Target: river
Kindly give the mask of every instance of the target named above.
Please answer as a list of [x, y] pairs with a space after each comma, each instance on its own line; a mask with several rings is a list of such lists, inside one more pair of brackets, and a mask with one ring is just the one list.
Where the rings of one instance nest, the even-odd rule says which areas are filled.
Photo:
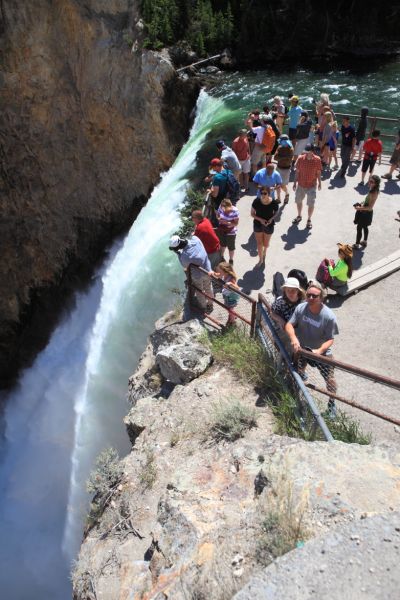
[[55, 330], [46, 348], [37, 357], [33, 365], [21, 374], [18, 384], [5, 398], [0, 471], [1, 498], [0, 511], [0, 588], [6, 600], [65, 600], [71, 597], [69, 571], [80, 544], [88, 499], [84, 484], [97, 454], [111, 444], [123, 454], [130, 450], [121, 419], [127, 411], [126, 397], [128, 376], [133, 372], [155, 320], [175, 303], [176, 298], [169, 290], [182, 286], [182, 275], [174, 255], [168, 250], [167, 239], [179, 226], [178, 209], [183, 200], [185, 187], [190, 180], [199, 180], [204, 173], [210, 156], [215, 154], [214, 141], [223, 136], [230, 142], [248, 111], [269, 101], [277, 94], [286, 97], [289, 90], [295, 92], [306, 107], [322, 91], [329, 92], [337, 112], [358, 112], [362, 105], [368, 106], [372, 115], [395, 116], [398, 109], [400, 82], [399, 64], [391, 63], [371, 73], [332, 72], [319, 74], [304, 70], [284, 73], [254, 72], [227, 75], [209, 94], [202, 92], [198, 101], [196, 119], [189, 139], [170, 170], [165, 174], [124, 240], [117, 241], [109, 251], [106, 260], [87, 291], [76, 295], [74, 307]]

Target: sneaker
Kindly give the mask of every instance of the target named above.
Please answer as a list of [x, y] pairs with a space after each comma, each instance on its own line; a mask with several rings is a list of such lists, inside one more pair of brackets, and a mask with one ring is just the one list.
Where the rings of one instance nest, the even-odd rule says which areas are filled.
[[329, 418], [333, 420], [337, 418], [337, 410], [335, 402], [332, 398], [328, 402], [328, 408], [327, 413], [329, 417]]
[[362, 245], [360, 244], [353, 244], [352, 248], [358, 250], [362, 248]]

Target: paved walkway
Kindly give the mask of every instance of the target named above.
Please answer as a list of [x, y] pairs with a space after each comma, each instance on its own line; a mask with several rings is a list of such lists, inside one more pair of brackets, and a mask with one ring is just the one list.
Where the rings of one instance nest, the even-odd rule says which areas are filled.
[[[255, 189], [252, 185], [250, 194], [242, 197], [238, 203], [240, 219], [235, 260], [235, 269], [239, 277], [238, 283], [243, 290], [254, 297], [271, 289], [273, 274], [279, 270], [286, 276], [290, 269], [296, 267], [304, 270], [310, 278], [314, 276], [319, 263], [324, 257], [337, 258], [337, 242], [355, 243], [354, 203], [363, 199], [367, 192], [367, 186], [358, 186], [360, 179], [360, 166], [353, 162], [346, 180], [338, 178], [335, 171], [323, 175], [322, 188], [317, 197], [312, 230], [306, 229], [306, 213], [303, 207], [303, 219], [299, 226], [292, 225], [292, 220], [297, 214], [291, 185], [289, 204], [281, 208], [267, 255], [264, 269], [255, 267], [258, 260], [250, 213], [251, 203], [255, 196]], [[334, 346], [336, 358], [399, 379], [400, 299], [400, 271], [345, 299], [331, 296], [327, 303], [336, 313], [340, 331]], [[354, 259], [355, 270], [368, 265], [399, 249], [399, 223], [394, 220], [400, 207], [400, 181], [396, 179], [391, 181], [382, 180], [381, 191], [374, 209], [374, 216], [367, 249], [355, 252]], [[379, 439], [390, 438], [400, 441], [400, 432], [376, 418], [367, 416], [369, 427], [380, 431]], [[384, 157], [382, 165], [376, 167], [375, 173], [381, 175], [388, 171], [388, 157]], [[400, 408], [394, 412], [400, 414]]]

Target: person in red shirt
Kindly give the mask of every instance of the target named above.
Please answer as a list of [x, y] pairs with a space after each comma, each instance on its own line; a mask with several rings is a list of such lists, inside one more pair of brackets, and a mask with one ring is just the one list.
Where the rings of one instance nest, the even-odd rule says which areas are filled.
[[194, 235], [198, 237], [202, 242], [211, 264], [212, 270], [222, 261], [220, 250], [220, 241], [209, 219], [204, 217], [201, 210], [194, 210], [192, 213], [192, 219], [195, 225]]
[[295, 190], [295, 202], [297, 206], [298, 216], [291, 222], [295, 225], [298, 225], [302, 219], [301, 212], [302, 214], [303, 200], [307, 196], [308, 218], [306, 226], [308, 230], [312, 228], [311, 217], [314, 211], [316, 197], [317, 185], [318, 182], [318, 190], [321, 190], [321, 174], [322, 166], [321, 159], [314, 154], [314, 146], [310, 144], [305, 147], [304, 153], [297, 158], [295, 179], [293, 185], [293, 190]]
[[248, 133], [246, 129], [241, 129], [239, 132], [239, 136], [234, 139], [232, 143], [232, 149], [235, 153], [241, 165], [242, 169], [240, 176], [240, 182], [241, 188], [245, 191], [249, 191], [249, 174], [251, 169], [250, 158], [250, 150], [248, 137]]
[[362, 177], [360, 185], [364, 185], [365, 176], [369, 167], [370, 175], [372, 174], [377, 160], [381, 156], [383, 149], [382, 142], [379, 140], [380, 132], [379, 130], [373, 130], [370, 138], [363, 145], [364, 157], [361, 169]]

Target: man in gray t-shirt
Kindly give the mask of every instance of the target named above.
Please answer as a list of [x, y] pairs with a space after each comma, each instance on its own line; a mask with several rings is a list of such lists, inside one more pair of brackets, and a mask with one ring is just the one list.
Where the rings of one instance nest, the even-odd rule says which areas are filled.
[[[306, 294], [306, 302], [297, 306], [292, 316], [286, 325], [285, 330], [290, 339], [295, 354], [302, 348], [308, 349], [317, 355], [332, 357], [332, 347], [335, 335], [339, 333], [336, 317], [331, 309], [323, 305], [323, 291], [319, 283], [311, 283], [308, 288]], [[328, 392], [335, 394], [337, 389], [334, 377], [334, 368], [320, 362], [313, 363], [321, 373], [325, 381]], [[298, 362], [298, 372], [302, 378], [306, 379], [305, 371], [307, 362], [312, 363], [301, 356]], [[328, 404], [329, 414], [335, 417], [336, 411], [334, 401], [331, 397]]]

